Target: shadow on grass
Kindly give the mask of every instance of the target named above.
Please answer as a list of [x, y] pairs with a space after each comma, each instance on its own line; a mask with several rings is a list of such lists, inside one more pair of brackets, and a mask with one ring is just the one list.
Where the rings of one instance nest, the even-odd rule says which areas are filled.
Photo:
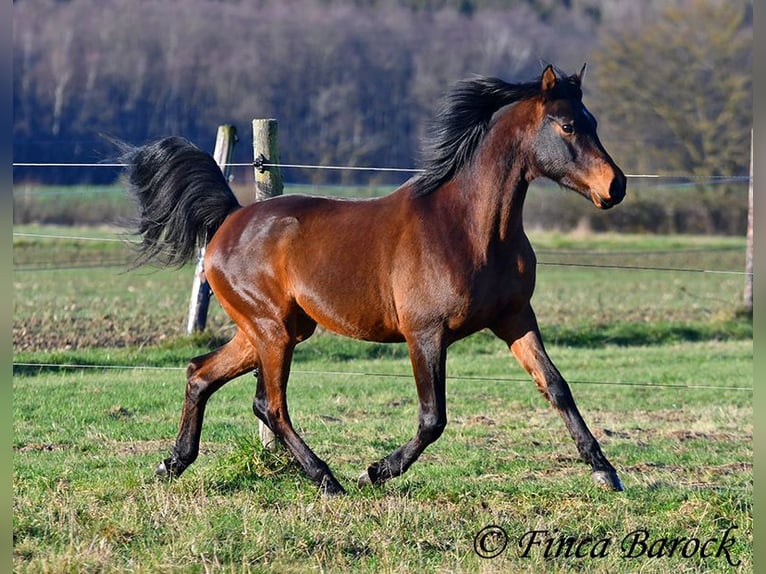
[[744, 340], [753, 338], [752, 318], [734, 318], [724, 321], [709, 323], [621, 323], [605, 325], [588, 326], [580, 328], [567, 326], [541, 327], [545, 339], [549, 344], [573, 347], [596, 347], [608, 345], [629, 346], [641, 346], [662, 345], [678, 343], [724, 340]]
[[[683, 323], [677, 322], [655, 323], [628, 323], [540, 326], [546, 344], [579, 348], [595, 348], [611, 345], [628, 347], [663, 345], [688, 342], [747, 340], [753, 337], [752, 317], [740, 314], [724, 320], [705, 323]], [[159, 346], [139, 349], [90, 349], [86, 351], [54, 351], [38, 353], [25, 352], [14, 356], [13, 376], [33, 376], [52, 371], [93, 370], [107, 371], [111, 369], [132, 366], [150, 369], [163, 368], [184, 370], [191, 358], [204, 354], [228, 341], [205, 333], [166, 342]], [[389, 359], [393, 360], [408, 359], [408, 352], [405, 343], [374, 343], [354, 340], [321, 331], [295, 349], [294, 362], [298, 364], [318, 359], [341, 363], [353, 360]], [[486, 329], [462, 341], [452, 347], [451, 352], [474, 355], [495, 353], [504, 344]]]

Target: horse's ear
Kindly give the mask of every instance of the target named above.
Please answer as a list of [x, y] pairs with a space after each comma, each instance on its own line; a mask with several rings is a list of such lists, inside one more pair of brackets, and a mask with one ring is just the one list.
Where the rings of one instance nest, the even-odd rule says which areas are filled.
[[577, 84], [580, 85], [582, 84], [582, 81], [585, 75], [587, 63], [584, 63], [580, 71], [575, 77]]
[[542, 74], [541, 83], [541, 88], [544, 94], [554, 88], [557, 80], [555, 71], [553, 66], [549, 64], [544, 70]]

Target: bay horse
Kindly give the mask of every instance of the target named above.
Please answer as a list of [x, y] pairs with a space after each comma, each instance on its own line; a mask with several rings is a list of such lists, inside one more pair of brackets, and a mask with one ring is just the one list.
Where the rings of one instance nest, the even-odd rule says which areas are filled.
[[387, 196], [361, 201], [288, 194], [241, 207], [212, 157], [179, 136], [124, 150], [129, 189], [137, 200], [137, 265], [153, 261], [169, 266], [186, 264], [205, 245], [204, 272], [212, 291], [237, 328], [233, 338], [221, 348], [190, 360], [180, 425], [172, 452], [155, 470], [159, 477], [176, 478], [197, 458], [206, 403], [212, 394], [233, 378], [254, 371], [257, 381], [252, 410], [283, 442], [323, 494], [332, 495], [346, 492], [326, 463], [315, 454], [293, 428], [285, 395], [295, 345], [310, 337], [318, 324], [333, 332], [360, 340], [407, 343], [419, 401], [418, 427], [414, 437], [392, 453], [369, 466], [358, 480], [359, 485], [378, 485], [405, 472], [446, 427], [445, 356], [451, 343], [486, 328], [505, 342], [541, 392], [559, 412], [597, 486], [622, 491], [620, 479], [577, 409], [568, 385], [545, 351], [530, 299], [534, 290], [536, 258], [523, 227], [522, 210], [530, 181], [542, 176], [581, 194], [603, 210], [617, 205], [626, 193], [626, 177], [599, 142], [596, 120], [582, 103], [581, 83], [585, 69], [568, 76], [549, 65], [536, 80], [517, 84], [483, 76], [460, 81], [446, 95], [432, 125], [422, 158], [424, 169]]

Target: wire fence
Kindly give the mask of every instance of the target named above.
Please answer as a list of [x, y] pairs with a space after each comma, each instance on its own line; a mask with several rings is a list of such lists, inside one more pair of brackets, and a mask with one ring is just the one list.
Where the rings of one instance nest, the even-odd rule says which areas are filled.
[[[537, 261], [537, 265], [567, 268], [583, 268], [607, 271], [642, 271], [731, 275], [749, 276], [753, 273], [737, 270], [674, 267], [666, 266], [614, 264], [559, 261], [552, 259], [576, 255], [603, 255], [603, 252], [591, 250], [571, 250], [537, 249], [538, 253], [546, 258]], [[750, 176], [723, 175], [719, 176], [687, 174], [627, 174], [628, 179], [689, 183], [693, 185], [704, 183], [710, 185], [744, 182], [750, 182]], [[27, 272], [123, 266], [130, 261], [122, 257], [105, 260], [84, 262], [53, 260], [14, 265], [14, 272]], [[78, 370], [97, 369], [175, 371], [183, 371], [186, 367], [171, 367], [50, 363], [13, 362], [13, 370]], [[620, 381], [571, 380], [572, 384], [657, 388], [678, 390], [683, 389], [708, 389], [753, 392], [753, 387], [730, 385], [687, 384]], [[288, 169], [309, 169], [409, 173], [417, 173], [422, 170], [408, 168], [280, 163], [276, 164], [263, 164], [262, 167], [274, 167]], [[126, 242], [125, 238], [100, 236], [96, 237], [79, 235], [14, 232], [12, 237], [57, 240], [76, 242]], [[411, 378], [411, 374], [397, 374], [372, 372], [308, 370], [292, 369], [293, 374], [328, 376], [377, 377]], [[126, 164], [114, 163], [61, 163], [15, 162], [13, 167], [52, 168], [123, 168]], [[698, 249], [674, 250], [640, 250], [610, 251], [611, 255], [642, 256], [698, 251]], [[456, 375], [449, 378], [457, 380], [478, 380], [501, 383], [514, 382], [528, 382], [529, 378], [513, 377], [487, 377]], [[255, 167], [255, 163], [230, 163], [229, 167]], [[739, 247], [725, 247], [720, 249], [745, 251]], [[36, 193], [67, 193], [60, 191], [48, 192], [40, 191]]]
[[[714, 274], [749, 276], [753, 273], [740, 270], [710, 269], [641, 265], [582, 263], [548, 260], [543, 259], [536, 262], [541, 266], [551, 266], [567, 268], [584, 268], [600, 270], [649, 271]], [[20, 272], [62, 270], [121, 266], [127, 263], [127, 259], [113, 258], [105, 261], [71, 262], [63, 262], [59, 259], [49, 262], [43, 262], [37, 261], [23, 265], [14, 265], [14, 271]], [[57, 239], [71, 241], [88, 241], [119, 242], [126, 243], [125, 239], [105, 237], [89, 237], [72, 235], [13, 232], [13, 237], [45, 239]], [[610, 255], [629, 255], [638, 257], [650, 255], [665, 254], [679, 254], [682, 250], [669, 251], [665, 250], [635, 250], [615, 252], [609, 251]], [[562, 257], [574, 255], [604, 255], [600, 251], [574, 251], [537, 249], [538, 254], [550, 255]], [[744, 250], [744, 248], [728, 247], [727, 250]], [[686, 251], [691, 253], [700, 251], [695, 249]]]
[[[689, 273], [722, 274], [749, 276], [753, 273], [740, 270], [707, 269], [636, 265], [620, 265], [589, 263], [576, 263], [561, 261], [540, 260], [537, 265], [548, 266], [610, 270], [643, 271], [663, 271]], [[751, 176], [727, 175], [664, 174], [628, 174], [627, 178], [651, 180], [680, 181], [685, 180], [693, 183], [722, 184], [737, 182], [750, 182]], [[330, 165], [285, 163], [263, 163], [258, 167], [267, 167], [322, 170], [339, 170], [385, 172], [416, 173], [423, 171], [415, 168], [404, 168], [369, 166]], [[91, 261], [82, 264], [58, 261], [53, 265], [45, 264], [18, 266], [14, 267], [14, 271], [42, 271], [84, 268], [112, 267], [124, 264], [124, 260], [110, 260], [99, 263]], [[13, 167], [56, 168], [95, 168], [100, 167], [121, 168], [128, 166], [123, 163], [76, 163], [54, 162], [14, 162]], [[123, 239], [102, 237], [102, 238], [14, 232], [13, 237], [45, 238], [75, 241], [126, 241]], [[228, 163], [227, 167], [256, 167], [255, 161], [247, 163]], [[649, 252], [633, 252], [629, 254], [639, 256], [649, 254]], [[54, 192], [40, 192], [43, 193], [66, 193], [60, 191]]]
[[[19, 362], [13, 364], [14, 369], [41, 370], [131, 370], [171, 371], [176, 372], [185, 371], [186, 367], [110, 365], [42, 363]], [[729, 385], [684, 384], [678, 383], [657, 383], [626, 381], [568, 380], [568, 383], [579, 385], [621, 386], [668, 389], [705, 389], [714, 390], [753, 391], [752, 387]], [[413, 374], [405, 373], [391, 373], [356, 371], [291, 369], [291, 374], [306, 375], [335, 376], [364, 377], [411, 379]], [[448, 375], [448, 379], [452, 380], [473, 381], [482, 381], [498, 383], [529, 383], [531, 379], [522, 377], [497, 377], [458, 375]]]
[[[420, 174], [421, 169], [413, 168], [403, 168], [379, 166], [361, 166], [314, 164], [280, 163], [273, 163], [240, 162], [236, 163], [227, 163], [223, 167], [254, 167], [289, 169], [325, 170], [340, 171], [358, 171]], [[747, 182], [751, 179], [749, 175], [710, 175], [688, 174], [625, 174], [628, 179], [669, 180], [690, 180], [695, 182], [720, 183]], [[12, 167], [43, 168], [124, 168], [129, 164], [119, 163], [77, 163], [55, 162], [14, 162]]]

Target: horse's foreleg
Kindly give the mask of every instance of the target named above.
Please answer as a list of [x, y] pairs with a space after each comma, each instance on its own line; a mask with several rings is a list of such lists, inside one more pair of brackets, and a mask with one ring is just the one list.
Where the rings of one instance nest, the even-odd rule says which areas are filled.
[[445, 381], [445, 364], [446, 350], [441, 342], [442, 338], [439, 336], [426, 339], [409, 340], [408, 345], [419, 398], [419, 424], [415, 437], [388, 456], [372, 464], [358, 479], [358, 485], [381, 484], [389, 479], [403, 474], [428, 446], [440, 437], [447, 423]]
[[255, 368], [257, 364], [257, 356], [253, 347], [239, 330], [234, 338], [221, 348], [205, 355], [191, 359], [187, 369], [187, 382], [185, 398], [178, 434], [170, 457], [162, 461], [156, 468], [155, 473], [162, 478], [173, 478], [179, 476], [198, 457], [201, 432], [206, 404], [211, 395], [227, 382], [238, 376]]
[[513, 355], [525, 370], [532, 376], [540, 391], [559, 412], [574, 440], [582, 460], [592, 466], [592, 478], [597, 485], [616, 491], [624, 489], [614, 468], [604, 455], [597, 441], [587, 426], [576, 405], [568, 384], [550, 359], [543, 345], [536, 319], [530, 306], [524, 315], [505, 322], [493, 330], [501, 338], [507, 342]]

